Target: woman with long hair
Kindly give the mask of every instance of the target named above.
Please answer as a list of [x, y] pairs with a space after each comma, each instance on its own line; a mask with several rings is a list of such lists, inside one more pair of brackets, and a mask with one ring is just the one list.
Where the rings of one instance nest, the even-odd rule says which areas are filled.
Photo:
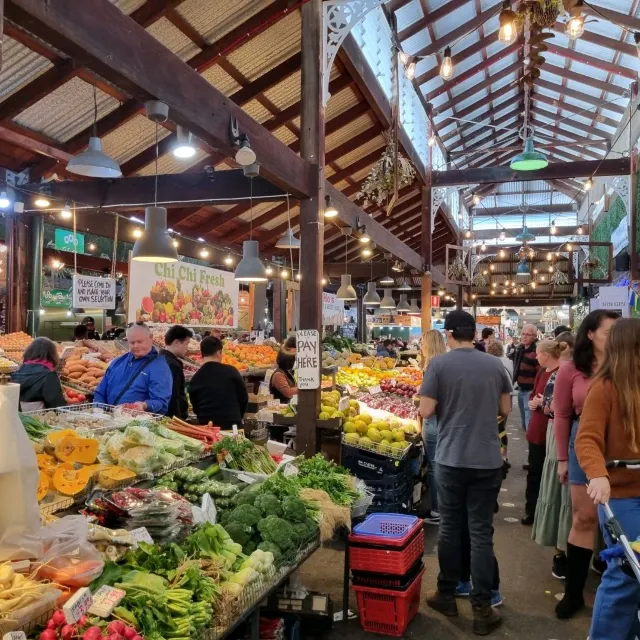
[[588, 314], [581, 324], [577, 334], [572, 360], [559, 369], [556, 379], [553, 401], [555, 421], [554, 425], [558, 463], [558, 476], [562, 484], [570, 483], [572, 510], [572, 525], [567, 544], [566, 582], [564, 598], [556, 605], [556, 616], [561, 619], [570, 618], [584, 606], [583, 592], [593, 551], [595, 532], [597, 528], [597, 514], [595, 506], [587, 494], [587, 478], [578, 461], [574, 446], [587, 393], [595, 374], [604, 360], [606, 342], [611, 328], [618, 318], [615, 312], [604, 310], [595, 310]]
[[[549, 377], [542, 397], [542, 410], [549, 418], [546, 437], [546, 451], [538, 500], [535, 512], [532, 534], [532, 539], [540, 545], [555, 548], [551, 575], [559, 579], [566, 579], [566, 554], [567, 542], [572, 520], [570, 490], [568, 484], [560, 484], [557, 472], [558, 463], [554, 427], [553, 397], [558, 368]], [[574, 336], [567, 332], [557, 336], [556, 341], [559, 346], [561, 367], [573, 357]]]
[[[608, 472], [605, 465], [608, 460], [640, 459], [640, 319], [630, 318], [617, 321], [610, 331], [605, 356], [587, 395], [579, 432], [575, 444], [578, 460], [589, 481], [587, 495], [596, 505], [608, 503], [626, 535], [633, 541], [640, 536], [640, 473], [634, 470], [614, 469]], [[597, 592], [590, 633], [592, 639], [610, 638], [625, 639], [634, 636], [637, 612], [640, 602], [640, 585], [633, 575], [625, 573], [617, 559], [609, 559]], [[603, 509], [598, 508], [603, 537], [611, 547], [614, 543], [605, 527]]]
[[[431, 503], [431, 508], [424, 519], [425, 523], [439, 525], [440, 517], [438, 507], [437, 490], [435, 476], [435, 460], [437, 441], [437, 420], [435, 415], [423, 421], [423, 438], [427, 459], [427, 465], [428, 480]], [[421, 353], [424, 372], [427, 368], [433, 357], [446, 353], [446, 347], [444, 339], [440, 331], [432, 329], [428, 331], [422, 336]]]

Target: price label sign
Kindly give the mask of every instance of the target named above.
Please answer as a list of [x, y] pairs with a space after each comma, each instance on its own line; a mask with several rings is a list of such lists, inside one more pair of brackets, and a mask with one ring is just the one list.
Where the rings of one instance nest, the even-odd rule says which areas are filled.
[[203, 496], [201, 509], [204, 515], [205, 520], [211, 524], [216, 524], [217, 516], [217, 511], [213, 500], [208, 493]]
[[130, 531], [130, 533], [134, 541], [136, 547], [140, 542], [144, 542], [150, 544], [155, 544], [151, 536], [148, 531], [145, 527], [141, 527]]
[[338, 410], [342, 412], [348, 410], [350, 405], [349, 404], [349, 398], [345, 397], [344, 397], [340, 399], [338, 407]]
[[378, 385], [377, 385], [370, 387], [368, 390], [371, 395], [375, 395], [381, 393], [381, 387]]
[[103, 585], [94, 595], [92, 601], [92, 605], [89, 609], [89, 614], [104, 618], [109, 617], [115, 608], [126, 595], [126, 591], [107, 585]]
[[201, 508], [193, 504], [191, 508], [192, 512], [192, 516], [194, 524], [201, 524], [205, 522], [205, 518], [204, 513]]
[[13, 631], [8, 633], [4, 634], [2, 640], [26, 640], [26, 636], [24, 632], [22, 631]]
[[239, 473], [237, 477], [238, 477], [238, 479], [250, 485], [256, 482], [256, 480], [250, 476], [247, 476], [249, 475], [243, 473]]
[[390, 378], [389, 381], [391, 387], [395, 387], [396, 385], [396, 379], [394, 378]]
[[92, 605], [92, 595], [90, 589], [86, 587], [83, 587], [76, 592], [63, 606], [63, 611], [67, 624], [74, 624], [84, 615], [85, 615]]
[[287, 464], [284, 469], [284, 475], [285, 477], [292, 476], [296, 476], [300, 473], [299, 472], [298, 468], [292, 464]]
[[361, 363], [353, 363], [351, 366], [351, 368], [356, 369], [363, 369], [364, 367], [365, 366]]
[[352, 389], [350, 385], [345, 385], [345, 389], [348, 395], [351, 395], [352, 393]]

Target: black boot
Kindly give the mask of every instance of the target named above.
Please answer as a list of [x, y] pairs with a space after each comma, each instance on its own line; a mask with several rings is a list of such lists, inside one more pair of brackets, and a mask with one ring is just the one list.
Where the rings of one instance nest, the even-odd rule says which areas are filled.
[[563, 598], [556, 607], [556, 614], [559, 619], [567, 619], [573, 617], [584, 605], [583, 593], [589, 569], [592, 554], [592, 550], [576, 546], [568, 542], [567, 549], [566, 582], [565, 593]]

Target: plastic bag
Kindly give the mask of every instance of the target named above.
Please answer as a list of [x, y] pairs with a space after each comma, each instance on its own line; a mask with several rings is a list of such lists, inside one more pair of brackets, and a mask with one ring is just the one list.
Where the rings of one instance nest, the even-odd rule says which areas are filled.
[[67, 516], [42, 528], [42, 539], [44, 546], [44, 553], [38, 561], [38, 576], [42, 579], [47, 579], [55, 583], [77, 588], [87, 586], [103, 572], [104, 563], [100, 554], [94, 546], [88, 540], [88, 523], [84, 516]]
[[139, 425], [131, 425], [126, 428], [124, 433], [125, 443], [128, 446], [137, 446], [141, 445], [154, 447], [156, 443], [156, 437], [147, 427]]

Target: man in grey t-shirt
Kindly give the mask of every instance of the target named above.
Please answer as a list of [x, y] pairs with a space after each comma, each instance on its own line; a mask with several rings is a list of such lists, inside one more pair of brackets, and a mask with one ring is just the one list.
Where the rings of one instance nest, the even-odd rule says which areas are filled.
[[483, 636], [501, 623], [501, 617], [490, 605], [495, 563], [493, 548], [493, 514], [502, 479], [502, 461], [497, 421], [498, 415], [507, 416], [511, 408], [511, 382], [500, 360], [473, 348], [476, 329], [474, 317], [457, 309], [446, 316], [444, 329], [451, 352], [431, 359], [420, 390], [420, 412], [423, 418], [438, 416], [438, 438], [436, 456], [436, 478], [441, 519], [440, 526], [438, 591], [429, 592], [427, 599], [429, 606], [447, 615], [457, 615], [455, 590], [461, 575], [461, 539], [467, 527], [471, 541], [471, 573], [473, 588], [471, 594], [474, 616], [473, 630]]

